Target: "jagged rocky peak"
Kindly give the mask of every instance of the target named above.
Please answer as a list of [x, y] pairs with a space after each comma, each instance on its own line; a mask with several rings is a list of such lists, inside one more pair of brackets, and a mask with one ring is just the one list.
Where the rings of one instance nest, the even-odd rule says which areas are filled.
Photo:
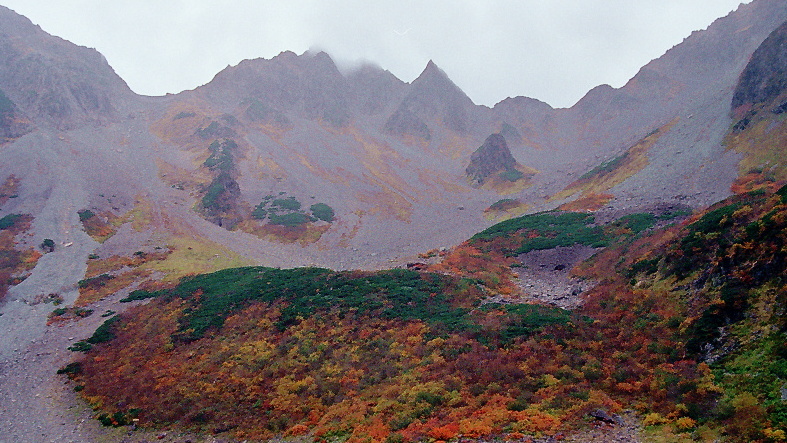
[[472, 100], [448, 77], [446, 73], [430, 60], [425, 68], [419, 76], [411, 83], [406, 100], [413, 110], [431, 111], [438, 110], [444, 110], [451, 107], [470, 107], [474, 106]]
[[243, 61], [234, 67], [230, 66], [218, 73], [210, 83], [197, 89], [201, 93], [206, 94], [210, 99], [235, 105], [261, 102], [275, 114], [297, 116], [313, 120], [320, 119], [336, 126], [344, 125], [350, 118], [350, 91], [346, 80], [328, 54], [321, 52], [306, 52], [300, 56], [290, 51], [285, 51], [269, 60], [261, 58]]
[[466, 175], [475, 185], [481, 185], [491, 176], [502, 171], [513, 170], [517, 167], [517, 163], [508, 147], [505, 137], [499, 133], [495, 133], [488, 136], [484, 142], [471, 156], [470, 163], [466, 169]]
[[787, 21], [770, 34], [755, 51], [741, 75], [733, 96], [731, 106], [733, 111], [741, 107], [746, 107], [769, 102], [779, 96], [787, 90]]
[[450, 79], [431, 59], [422, 73], [407, 87], [407, 93], [400, 105], [385, 124], [385, 130], [390, 133], [399, 135], [416, 136], [427, 140], [432, 130], [427, 126], [434, 121], [452, 131], [462, 133], [468, 133], [472, 125], [471, 121], [475, 106], [471, 99], [457, 86]]
[[444, 97], [453, 97], [458, 96], [470, 100], [464, 93], [447, 75], [443, 70], [438, 67], [434, 61], [429, 60], [425, 68], [419, 76], [412, 82], [411, 86], [420, 92], [427, 92], [435, 94], [439, 94]]
[[124, 101], [135, 96], [124, 81], [117, 75], [100, 53], [93, 49], [82, 47], [46, 33], [27, 19], [4, 7], [0, 7], [0, 63], [0, 87], [12, 102], [37, 123], [51, 124], [63, 128], [70, 128], [87, 121], [101, 122], [113, 119]]
[[537, 99], [523, 96], [505, 98], [493, 106], [493, 110], [496, 115], [508, 115], [524, 113], [524, 114], [539, 113], [545, 113], [553, 110], [552, 106], [547, 103]]
[[369, 64], [365, 64], [353, 70], [346, 75], [347, 80], [352, 92], [354, 101], [359, 110], [365, 114], [377, 114], [381, 112], [392, 102], [400, 100], [403, 94], [406, 84], [388, 71], [383, 69], [378, 66]]

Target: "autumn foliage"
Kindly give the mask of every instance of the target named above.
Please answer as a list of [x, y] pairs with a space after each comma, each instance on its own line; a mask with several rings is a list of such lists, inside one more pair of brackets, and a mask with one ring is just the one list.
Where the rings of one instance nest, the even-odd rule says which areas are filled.
[[451, 251], [429, 269], [440, 273], [393, 270], [374, 273], [303, 269], [238, 268], [183, 279], [178, 287], [145, 293], [155, 299], [128, 312], [103, 329], [101, 338], [69, 372], [102, 421], [108, 424], [124, 424], [135, 418], [144, 426], [176, 426], [252, 440], [299, 436], [318, 441], [383, 442], [485, 438], [491, 435], [547, 436], [585, 424], [589, 413], [600, 408], [612, 414], [626, 407], [640, 412], [649, 427], [673, 434], [708, 433], [733, 441], [780, 441], [787, 417], [779, 391], [786, 370], [784, 294], [785, 239], [787, 190], [741, 194], [677, 225], [649, 231], [664, 214], [635, 214], [587, 232], [610, 244], [575, 272], [587, 276], [597, 275], [602, 282], [584, 295], [585, 303], [575, 313], [547, 306], [490, 303], [487, 297], [511, 287], [510, 265], [516, 262], [514, 251], [542, 236], [545, 243], [558, 237], [565, 228], [558, 221], [592, 228], [583, 215], [548, 214], [526, 220], [512, 220]]

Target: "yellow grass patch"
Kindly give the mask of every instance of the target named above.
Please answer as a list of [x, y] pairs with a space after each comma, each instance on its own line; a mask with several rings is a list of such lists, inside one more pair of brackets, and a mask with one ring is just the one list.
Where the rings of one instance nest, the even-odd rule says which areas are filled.
[[261, 224], [254, 220], [246, 220], [239, 223], [236, 227], [240, 230], [269, 241], [288, 244], [293, 243], [297, 243], [303, 246], [317, 242], [321, 237], [331, 226], [328, 224], [323, 224], [305, 223], [298, 226], [292, 227], [268, 224]]
[[474, 141], [470, 137], [453, 134], [446, 142], [440, 145], [439, 152], [454, 160], [458, 159], [464, 156], [468, 156], [474, 149]]
[[19, 184], [21, 180], [12, 174], [0, 185], [0, 205], [5, 204], [12, 195], [16, 195], [18, 191]]
[[527, 166], [517, 164], [514, 169], [523, 174], [523, 177], [513, 181], [508, 180], [502, 177], [498, 174], [494, 174], [487, 178], [481, 188], [481, 189], [494, 191], [501, 195], [508, 195], [518, 193], [532, 186], [532, 177], [540, 171]]
[[775, 181], [787, 180], [787, 164], [784, 160], [784, 150], [787, 145], [787, 118], [784, 114], [774, 115], [768, 110], [761, 110], [762, 114], [767, 115], [763, 119], [751, 124], [744, 130], [739, 133], [731, 133], [725, 138], [725, 143], [728, 148], [744, 155], [739, 164], [739, 174], [744, 175], [753, 170], [761, 171], [772, 176]]
[[610, 194], [604, 194], [589, 193], [581, 195], [581, 197], [573, 201], [561, 205], [558, 209], [565, 211], [572, 211], [576, 212], [581, 211], [596, 211], [614, 199], [614, 195]]
[[504, 199], [492, 205], [488, 208], [484, 210], [484, 216], [487, 220], [499, 222], [525, 214], [532, 206], [515, 199]]
[[81, 222], [86, 233], [97, 242], [102, 243], [114, 235], [117, 231], [118, 227], [122, 225], [125, 221], [125, 217], [120, 217], [109, 211], [96, 212], [92, 217], [81, 221]]
[[146, 229], [153, 223], [154, 213], [153, 203], [146, 197], [142, 196], [138, 196], [135, 198], [136, 204], [123, 218], [123, 223], [130, 222], [134, 230], [138, 232], [144, 231]]
[[165, 260], [147, 263], [142, 267], [161, 272], [166, 275], [160, 279], [165, 282], [177, 282], [182, 276], [213, 272], [222, 269], [252, 265], [252, 262], [229, 249], [219, 244], [203, 238], [188, 236], [178, 236], [167, 239], [167, 248], [172, 251]]
[[192, 189], [211, 182], [212, 178], [207, 172], [199, 169], [194, 170], [190, 170], [178, 167], [156, 158], [156, 163], [159, 171], [159, 175], [162, 180], [171, 186], [186, 189]]
[[579, 193], [584, 197], [593, 194], [601, 195], [607, 193], [612, 188], [623, 182], [646, 167], [648, 163], [647, 153], [660, 137], [667, 132], [679, 121], [677, 117], [668, 123], [654, 131], [639, 141], [620, 156], [605, 162], [590, 171], [550, 198], [549, 201], [565, 199]]

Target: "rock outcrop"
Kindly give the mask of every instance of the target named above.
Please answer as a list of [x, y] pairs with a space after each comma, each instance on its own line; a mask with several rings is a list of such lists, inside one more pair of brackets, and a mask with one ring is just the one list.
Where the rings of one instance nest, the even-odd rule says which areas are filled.
[[498, 173], [508, 171], [516, 171], [517, 163], [510, 151], [507, 145], [506, 140], [501, 134], [497, 133], [489, 135], [484, 143], [472, 154], [469, 166], [466, 169], [466, 173], [471, 182], [477, 185], [481, 185], [491, 176]]
[[742, 73], [732, 99], [732, 106], [733, 110], [745, 105], [754, 105], [771, 101], [787, 90], [787, 21], [768, 36], [752, 55], [751, 59]]
[[49, 35], [27, 19], [4, 7], [0, 8], [0, 87], [19, 109], [36, 123], [50, 124], [60, 128], [73, 128], [85, 122], [105, 122], [116, 118], [120, 107], [135, 95], [113, 70], [102, 55], [94, 49], [82, 47]]

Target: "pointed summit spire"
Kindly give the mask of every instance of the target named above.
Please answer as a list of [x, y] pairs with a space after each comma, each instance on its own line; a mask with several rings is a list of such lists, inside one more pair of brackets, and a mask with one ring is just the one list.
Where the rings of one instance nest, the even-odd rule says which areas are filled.
[[430, 59], [425, 68], [422, 72], [411, 84], [412, 91], [419, 95], [425, 95], [429, 96], [433, 99], [444, 101], [472, 102], [468, 96], [462, 91], [434, 61]]
[[412, 83], [427, 81], [431, 80], [433, 81], [438, 80], [443, 82], [447, 82], [453, 85], [453, 84], [447, 75], [443, 70], [438, 67], [434, 61], [430, 59], [422, 72]]

